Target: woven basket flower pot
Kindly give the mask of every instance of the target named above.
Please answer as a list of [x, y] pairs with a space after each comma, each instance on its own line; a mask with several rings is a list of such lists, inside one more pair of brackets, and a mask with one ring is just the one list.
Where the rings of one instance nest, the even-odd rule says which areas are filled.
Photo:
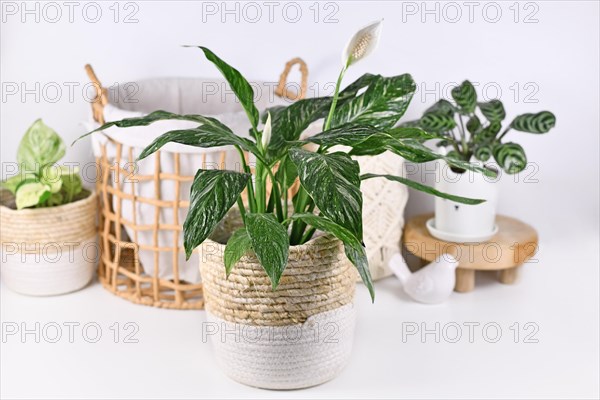
[[96, 225], [97, 197], [94, 191], [86, 197], [69, 204], [53, 207], [17, 210], [10, 207], [11, 198], [3, 191], [0, 209], [0, 229], [2, 249], [1, 271], [4, 283], [11, 289], [22, 294], [38, 296], [55, 295], [76, 291], [87, 285], [92, 278], [99, 254]]
[[351, 353], [355, 324], [355, 311], [353, 305], [355, 286], [354, 268], [345, 256], [342, 242], [330, 236], [320, 236], [304, 244], [290, 248], [288, 263], [277, 289], [273, 292], [269, 279], [254, 254], [246, 254], [236, 265], [227, 279], [222, 257], [225, 245], [211, 240], [205, 241], [201, 246], [200, 270], [204, 285], [205, 305], [207, 316], [206, 336], [211, 338], [218, 362], [226, 374], [236, 381], [252, 386], [269, 389], [297, 389], [317, 385], [332, 379], [338, 375], [347, 363]]

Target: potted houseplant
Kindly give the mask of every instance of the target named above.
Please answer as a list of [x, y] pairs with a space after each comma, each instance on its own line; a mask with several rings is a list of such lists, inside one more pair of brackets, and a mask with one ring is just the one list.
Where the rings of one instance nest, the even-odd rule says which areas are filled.
[[[434, 152], [422, 144], [426, 140], [437, 137], [415, 127], [395, 127], [410, 102], [416, 86], [409, 74], [390, 77], [366, 74], [341, 91], [341, 84], [346, 70], [371, 52], [377, 43], [381, 24], [377, 22], [360, 30], [348, 44], [343, 55], [343, 64], [333, 96], [304, 99], [287, 106], [272, 107], [261, 115], [253, 102], [254, 91], [242, 74], [205, 47], [200, 47], [205, 57], [216, 66], [229, 83], [244, 109], [252, 126], [249, 137], [238, 136], [218, 120], [198, 115], [178, 115], [163, 111], [156, 111], [144, 117], [109, 122], [98, 128], [142, 126], [161, 120], [175, 119], [196, 122], [198, 127], [166, 132], [143, 150], [139, 158], [143, 159], [171, 142], [201, 147], [234, 146], [240, 154], [241, 171], [201, 169], [197, 172], [190, 193], [190, 208], [183, 226], [185, 250], [188, 258], [197, 247], [201, 247], [201, 271], [208, 319], [217, 325], [219, 332], [212, 336], [218, 360], [230, 376], [243, 383], [263, 388], [290, 389], [315, 385], [335, 377], [348, 360], [354, 329], [354, 267], [358, 272], [373, 298], [374, 292], [362, 238], [362, 208], [361, 179], [385, 178], [462, 203], [479, 205], [483, 200], [449, 195], [399, 176], [363, 174], [350, 155], [374, 155], [389, 151], [416, 163], [442, 159], [457, 167], [491, 174], [489, 170]], [[322, 132], [301, 141], [301, 135], [310, 124], [323, 119]], [[301, 186], [293, 198], [288, 198], [288, 190], [298, 178]], [[254, 172], [247, 163], [244, 152], [251, 153], [255, 159]], [[222, 225], [239, 228], [223, 236]], [[338, 145], [347, 146], [348, 152], [331, 150]], [[246, 191], [247, 201], [243, 201], [242, 191]], [[304, 148], [309, 143], [314, 151]]]
[[428, 221], [427, 226], [432, 235], [443, 240], [458, 242], [476, 242], [488, 240], [498, 231], [495, 221], [498, 192], [498, 180], [502, 173], [515, 174], [526, 168], [527, 160], [524, 149], [518, 144], [505, 139], [511, 130], [536, 134], [544, 134], [555, 126], [556, 118], [551, 112], [547, 111], [519, 115], [503, 128], [503, 124], [506, 114], [502, 101], [496, 99], [486, 102], [478, 102], [474, 86], [468, 80], [450, 90], [453, 102], [442, 99], [426, 110], [419, 120], [403, 123], [405, 127], [419, 127], [431, 134], [443, 137], [438, 143], [441, 152], [451, 159], [472, 162], [499, 172], [495, 178], [471, 172], [441, 160], [437, 162], [436, 189], [446, 193], [488, 200], [482, 204], [465, 207], [449, 199], [435, 198], [435, 218]]
[[78, 169], [54, 164], [65, 155], [65, 144], [57, 133], [38, 119], [26, 132], [18, 148], [17, 157], [19, 168], [18, 174], [1, 182], [2, 192], [0, 208], [0, 226], [2, 246], [2, 277], [7, 286], [17, 292], [30, 295], [55, 295], [75, 291], [87, 285], [92, 278], [98, 252], [96, 237], [96, 195], [83, 188]]

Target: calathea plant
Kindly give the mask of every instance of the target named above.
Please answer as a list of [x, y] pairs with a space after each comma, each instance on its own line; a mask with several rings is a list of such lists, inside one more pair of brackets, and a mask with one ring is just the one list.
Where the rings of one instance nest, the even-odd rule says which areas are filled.
[[459, 160], [470, 161], [472, 157], [484, 163], [493, 157], [501, 169], [510, 174], [515, 174], [523, 170], [527, 164], [526, 154], [520, 144], [502, 141], [510, 130], [539, 134], [546, 133], [555, 126], [556, 118], [550, 111], [523, 114], [516, 117], [502, 131], [502, 124], [507, 114], [501, 101], [496, 99], [486, 102], [478, 102], [475, 89], [471, 82], [465, 81], [451, 90], [451, 94], [454, 104], [444, 99], [440, 100], [428, 109], [419, 120], [405, 123], [403, 126], [419, 127], [432, 134], [445, 137], [437, 145], [449, 148], [448, 157]]
[[17, 158], [19, 169], [18, 174], [0, 183], [1, 186], [14, 194], [17, 209], [36, 207], [50, 207], [69, 203], [79, 199], [85, 192], [82, 186], [82, 182], [77, 168], [71, 168], [54, 164], [65, 155], [65, 144], [57, 133], [38, 118], [26, 132], [18, 147]]
[[[273, 107], [260, 115], [253, 101], [254, 95], [252, 87], [240, 73], [207, 48], [200, 47], [205, 57], [214, 64], [228, 82], [245, 110], [251, 126], [250, 137], [241, 137], [216, 119], [199, 115], [180, 115], [158, 110], [146, 116], [110, 122], [98, 128], [144, 126], [160, 120], [184, 120], [198, 123], [196, 128], [166, 132], [143, 150], [139, 158], [143, 159], [170, 142], [200, 147], [233, 146], [239, 153], [243, 171], [212, 170], [201, 169], [197, 172], [190, 192], [190, 208], [184, 224], [184, 245], [187, 256], [206, 239], [232, 206], [237, 203], [245, 226], [232, 234], [226, 246], [224, 261], [227, 275], [246, 252], [253, 250], [276, 289], [287, 263], [289, 247], [307, 242], [317, 230], [333, 235], [343, 242], [346, 255], [356, 267], [373, 297], [373, 290], [363, 240], [361, 180], [380, 177], [372, 174], [361, 175], [358, 164], [351, 155], [374, 155], [389, 151], [414, 162], [424, 162], [442, 158], [457, 167], [491, 174], [487, 170], [460, 160], [443, 156], [424, 146], [423, 141], [438, 137], [416, 127], [394, 127], [405, 111], [417, 87], [409, 74], [390, 77], [366, 74], [341, 91], [341, 82], [347, 69], [373, 51], [378, 39], [381, 25], [377, 22], [359, 31], [352, 39], [344, 52], [343, 65], [333, 96], [304, 99], [287, 106]], [[445, 194], [402, 177], [385, 175], [381, 177], [403, 183], [419, 190], [467, 204], [479, 204], [482, 200], [464, 198]], [[323, 119], [323, 132], [304, 140], [299, 139], [310, 124]], [[252, 153], [256, 161], [253, 174], [245, 161], [244, 152]], [[288, 190], [297, 178], [301, 186], [293, 198], [288, 200]], [[317, 151], [310, 151], [302, 146], [310, 143], [318, 145]], [[349, 152], [332, 150], [337, 145], [347, 146]], [[246, 188], [248, 201], [244, 204], [241, 195]], [[289, 200], [293, 203], [293, 213], [288, 212]], [[273, 189], [267, 194], [268, 181]]]

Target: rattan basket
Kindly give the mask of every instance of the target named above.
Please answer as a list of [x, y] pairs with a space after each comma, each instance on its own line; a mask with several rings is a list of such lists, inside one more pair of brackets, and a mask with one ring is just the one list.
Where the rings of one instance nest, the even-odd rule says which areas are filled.
[[[99, 230], [100, 234], [101, 254], [98, 271], [99, 280], [106, 289], [121, 297], [138, 304], [175, 309], [203, 309], [204, 305], [202, 284], [199, 279], [189, 279], [182, 271], [185, 260], [182, 242], [182, 226], [189, 203], [187, 193], [196, 171], [189, 167], [192, 161], [201, 165], [218, 163], [218, 168], [224, 169], [230, 154], [224, 150], [194, 154], [183, 154], [172, 150], [167, 157], [165, 151], [160, 151], [151, 156], [153, 167], [136, 169], [135, 161], [139, 150], [107, 135], [94, 146], [100, 173], [97, 180], [97, 191], [101, 203]], [[305, 62], [298, 57], [287, 63], [275, 91], [275, 96], [292, 100], [303, 98], [306, 94], [308, 69]], [[110, 102], [110, 92], [101, 85], [91, 66], [86, 65], [86, 70], [96, 90], [96, 97], [92, 104], [93, 118], [98, 123], [105, 123], [105, 111]], [[301, 80], [298, 90], [293, 89], [294, 85], [286, 83], [288, 75], [293, 65], [300, 65]], [[191, 259], [190, 264], [197, 273], [197, 261]], [[139, 189], [142, 184], [146, 187], [145, 191]], [[147, 187], [153, 187], [150, 194]]]

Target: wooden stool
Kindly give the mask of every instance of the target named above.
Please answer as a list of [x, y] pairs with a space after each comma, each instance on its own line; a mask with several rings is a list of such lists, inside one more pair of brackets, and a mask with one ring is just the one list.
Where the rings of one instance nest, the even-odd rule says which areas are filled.
[[515, 282], [520, 266], [536, 253], [538, 245], [538, 235], [534, 228], [514, 218], [498, 215], [496, 219], [499, 229], [498, 233], [487, 242], [477, 243], [454, 243], [442, 241], [431, 236], [426, 227], [426, 221], [433, 217], [433, 213], [412, 217], [405, 225], [402, 242], [407, 251], [427, 262], [433, 261], [444, 253], [451, 254], [459, 261], [459, 266], [456, 271], [456, 279], [455, 292], [468, 292], [474, 289], [475, 283], [475, 271], [482, 270], [499, 270], [499, 282], [506, 284], [511, 284]]

